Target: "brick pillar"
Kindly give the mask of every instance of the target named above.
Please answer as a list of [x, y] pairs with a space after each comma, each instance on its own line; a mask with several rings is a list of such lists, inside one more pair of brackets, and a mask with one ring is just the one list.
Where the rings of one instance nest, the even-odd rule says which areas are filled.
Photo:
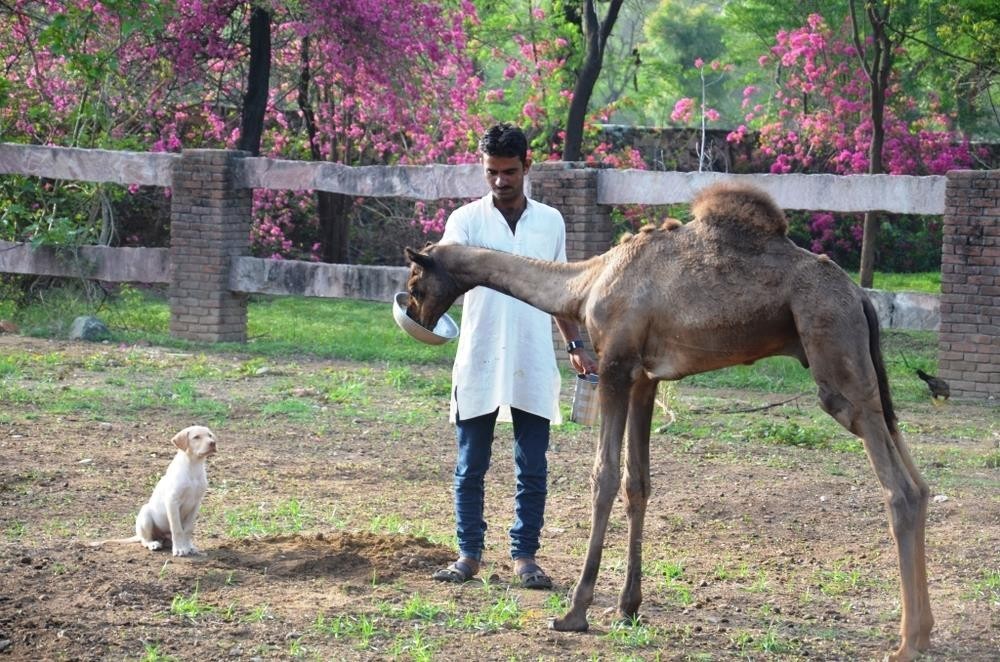
[[[580, 261], [605, 252], [611, 247], [612, 238], [611, 207], [597, 204], [598, 170], [590, 168], [579, 162], [544, 162], [533, 165], [530, 172], [530, 194], [532, 198], [558, 209], [563, 215], [566, 226], [566, 252], [568, 261]], [[553, 323], [553, 336], [556, 356], [561, 366], [569, 366], [561, 336]], [[593, 349], [585, 330], [581, 328], [581, 333], [592, 355]]]
[[174, 337], [203, 342], [246, 342], [247, 298], [229, 291], [230, 264], [233, 257], [248, 254], [252, 190], [240, 187], [239, 163], [248, 153], [238, 151], [193, 149], [184, 151], [174, 166], [172, 176], [170, 247], [169, 251], [172, 273], [169, 295], [171, 315], [170, 332]]
[[942, 293], [940, 305], [939, 375], [950, 383], [952, 397], [968, 399], [995, 399], [1000, 397], [1000, 170], [986, 171], [954, 171], [947, 174], [942, 256]]
[[544, 162], [533, 165], [530, 173], [531, 197], [557, 209], [563, 214], [566, 223], [567, 237], [567, 258], [571, 261], [583, 260], [606, 251], [611, 247], [612, 238], [611, 207], [597, 205], [597, 190], [598, 170], [586, 167], [584, 163]]

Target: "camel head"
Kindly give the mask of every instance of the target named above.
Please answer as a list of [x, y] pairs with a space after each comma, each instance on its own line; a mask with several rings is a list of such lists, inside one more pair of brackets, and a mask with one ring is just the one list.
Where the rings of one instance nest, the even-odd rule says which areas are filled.
[[464, 291], [459, 286], [453, 278], [434, 255], [437, 245], [429, 244], [420, 251], [407, 247], [404, 253], [412, 265], [406, 287], [410, 297], [406, 312], [409, 317], [428, 329], [433, 330], [438, 321]]

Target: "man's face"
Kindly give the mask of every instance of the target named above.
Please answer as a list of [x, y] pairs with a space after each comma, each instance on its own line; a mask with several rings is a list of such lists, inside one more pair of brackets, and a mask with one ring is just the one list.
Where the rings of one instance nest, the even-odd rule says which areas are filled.
[[495, 203], [501, 206], [507, 206], [519, 202], [524, 194], [524, 178], [530, 166], [530, 158], [526, 163], [522, 163], [519, 157], [507, 157], [483, 155], [483, 161], [485, 176], [492, 192]]

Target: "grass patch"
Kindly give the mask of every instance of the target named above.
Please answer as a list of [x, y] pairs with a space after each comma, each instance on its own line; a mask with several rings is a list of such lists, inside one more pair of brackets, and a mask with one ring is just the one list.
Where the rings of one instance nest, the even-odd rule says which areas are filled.
[[[932, 294], [940, 294], [941, 288], [941, 274], [939, 270], [934, 272], [912, 273], [890, 273], [874, 272], [873, 277], [873, 289], [885, 290], [899, 292], [918, 292]], [[859, 283], [859, 276], [855, 271], [850, 274], [855, 283]]]
[[410, 597], [404, 604], [399, 605], [383, 602], [378, 605], [379, 611], [383, 614], [392, 618], [408, 620], [433, 621], [440, 616], [453, 613], [454, 607], [445, 607], [429, 601], [418, 593]]
[[333, 617], [328, 617], [324, 615], [319, 615], [312, 625], [312, 630], [318, 634], [352, 642], [353, 647], [362, 650], [369, 648], [373, 640], [379, 633], [374, 621], [365, 614], [357, 616], [351, 615], [341, 615]]
[[690, 586], [683, 580], [684, 568], [682, 561], [656, 561], [649, 573], [658, 579], [658, 586], [663, 589], [671, 603], [681, 606], [687, 606], [695, 602]]
[[981, 579], [974, 581], [972, 587], [972, 596], [977, 599], [985, 600], [995, 607], [1000, 607], [1000, 567], [996, 568], [982, 570]]
[[280, 504], [269, 513], [263, 504], [256, 507], [234, 509], [225, 511], [223, 516], [226, 524], [226, 536], [238, 539], [260, 536], [270, 536], [297, 533], [304, 529], [307, 518], [301, 503], [294, 498]]
[[633, 617], [627, 621], [618, 621], [612, 625], [605, 637], [617, 646], [624, 648], [640, 648], [654, 646], [657, 642], [659, 632], [656, 628], [643, 623], [639, 617]]
[[751, 439], [761, 439], [767, 443], [815, 449], [829, 447], [831, 436], [828, 431], [818, 426], [808, 425], [804, 426], [792, 421], [763, 420], [753, 422], [747, 432], [747, 436]]
[[195, 622], [199, 617], [213, 612], [214, 608], [201, 602], [199, 598], [199, 586], [196, 582], [193, 593], [189, 596], [175, 595], [173, 599], [169, 610], [170, 614], [183, 617]]
[[[518, 629], [522, 626], [525, 615], [516, 595], [507, 590], [498, 596], [482, 610], [475, 612], [468, 612], [460, 616], [449, 619], [448, 626], [483, 632], [493, 632], [505, 629]], [[495, 591], [486, 583], [487, 594], [491, 594]]]
[[142, 659], [141, 657], [142, 662], [175, 662], [176, 658], [160, 651], [158, 644], [146, 642], [144, 645], [144, 651]]

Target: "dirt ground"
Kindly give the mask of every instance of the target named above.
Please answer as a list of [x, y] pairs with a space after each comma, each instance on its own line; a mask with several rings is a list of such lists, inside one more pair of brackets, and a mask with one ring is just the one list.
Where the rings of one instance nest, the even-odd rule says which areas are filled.
[[[747, 433], [764, 422], [826, 425], [811, 397], [744, 415], [731, 411], [789, 399], [787, 395], [678, 387], [669, 404], [677, 420], [652, 441], [653, 490], [645, 533], [643, 622], [622, 628], [609, 615], [623, 580], [625, 521], [622, 505], [615, 506], [587, 634], [556, 633], [547, 628], [548, 619], [561, 612], [580, 570], [589, 528], [589, 481], [596, 431], [571, 424], [553, 430], [549, 502], [540, 561], [556, 581], [553, 593], [523, 590], [513, 581], [506, 546], [512, 484], [507, 429], [499, 430], [487, 501], [489, 523], [486, 580], [448, 586], [430, 580], [430, 573], [453, 558], [451, 496], [453, 433], [447, 422], [447, 365], [411, 368], [302, 358], [281, 359], [41, 340], [6, 335], [0, 346], [0, 660], [267, 660], [271, 659], [576, 660], [877, 659], [897, 644], [899, 606], [895, 555], [880, 492], [863, 453], [766, 443]], [[936, 623], [928, 660], [1000, 660], [1000, 472], [995, 461], [1000, 434], [997, 406], [903, 402], [897, 409], [916, 459], [933, 487], [927, 534], [931, 599]], [[178, 429], [196, 422], [211, 425], [219, 437], [219, 454], [209, 461], [209, 487], [195, 536], [205, 555], [180, 559], [134, 545], [86, 546], [89, 540], [132, 535], [134, 516], [173, 454], [168, 440]], [[851, 443], [848, 433], [836, 433], [835, 442]]]

